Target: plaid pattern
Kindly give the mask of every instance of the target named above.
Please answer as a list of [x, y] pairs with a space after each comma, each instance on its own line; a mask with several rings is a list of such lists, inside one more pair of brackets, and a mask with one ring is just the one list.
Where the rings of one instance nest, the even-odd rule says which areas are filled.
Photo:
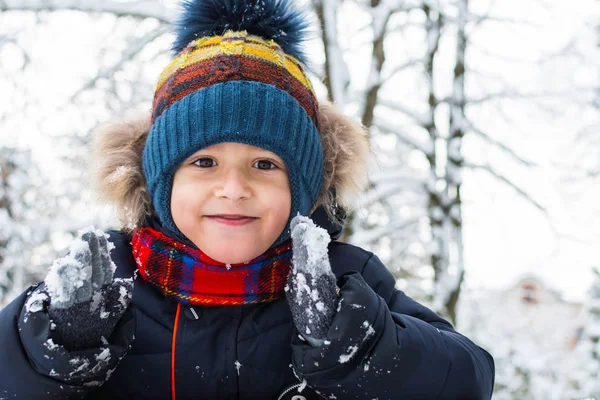
[[155, 93], [152, 115], [153, 122], [169, 107], [189, 94], [201, 89], [220, 83], [232, 81], [253, 81], [273, 85], [280, 89], [289, 93], [305, 110], [312, 120], [313, 124], [317, 125], [317, 101], [311, 84], [298, 60], [284, 52], [276, 42], [248, 34], [244, 31], [240, 32], [227, 31], [223, 36], [208, 36], [193, 41], [175, 57], [160, 75]]
[[133, 254], [142, 278], [156, 287], [165, 297], [172, 297], [182, 304], [211, 306], [224, 305], [238, 305], [270, 302], [280, 298], [291, 269], [292, 249], [291, 239], [269, 250], [255, 259], [243, 264], [233, 264], [229, 266], [212, 259], [200, 251], [191, 248], [166, 236], [160, 232], [148, 227], [142, 227], [135, 230], [132, 240]]

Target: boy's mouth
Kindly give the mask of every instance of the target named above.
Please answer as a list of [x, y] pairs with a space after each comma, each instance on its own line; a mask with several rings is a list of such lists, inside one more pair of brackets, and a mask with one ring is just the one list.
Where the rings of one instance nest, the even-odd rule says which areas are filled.
[[205, 215], [208, 217], [222, 218], [229, 219], [241, 219], [248, 218], [255, 219], [256, 217], [249, 216], [245, 215], [237, 214], [216, 214], [212, 215]]
[[206, 217], [210, 219], [223, 224], [228, 225], [238, 226], [247, 224], [254, 221], [258, 219], [257, 217], [253, 217], [244, 215], [236, 214], [218, 214], [214, 215], [206, 215]]

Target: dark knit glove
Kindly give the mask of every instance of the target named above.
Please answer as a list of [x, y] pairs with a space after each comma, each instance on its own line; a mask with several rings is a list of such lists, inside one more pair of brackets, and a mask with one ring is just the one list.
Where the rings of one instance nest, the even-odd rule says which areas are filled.
[[328, 256], [328, 245], [330, 238], [327, 231], [315, 225], [311, 219], [298, 215], [291, 222], [291, 234], [293, 245], [293, 269], [289, 276], [285, 291], [295, 325], [302, 336], [312, 345], [319, 345], [323, 344], [336, 312], [338, 298], [337, 293], [336, 278], [331, 269]]
[[97, 347], [106, 342], [129, 305], [132, 297], [133, 279], [112, 279], [116, 267], [110, 258], [110, 251], [115, 246], [107, 241], [107, 235], [100, 230], [90, 230], [81, 234], [81, 238], [75, 241], [66, 256], [55, 261], [44, 281], [45, 285], [41, 285], [38, 289], [48, 294], [50, 303], [47, 311], [55, 326], [53, 334], [55, 341], [69, 350], [76, 350], [93, 347]]

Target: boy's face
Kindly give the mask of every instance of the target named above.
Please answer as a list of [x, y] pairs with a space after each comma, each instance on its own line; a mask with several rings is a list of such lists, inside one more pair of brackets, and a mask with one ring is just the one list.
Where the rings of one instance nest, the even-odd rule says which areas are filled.
[[286, 168], [281, 158], [264, 149], [244, 144], [227, 142], [204, 148], [185, 160], [179, 167], [174, 176], [171, 200], [171, 212], [174, 222], [182, 233], [194, 243], [197, 247], [214, 260], [231, 264], [242, 263], [257, 257], [266, 251], [280, 235], [286, 226], [291, 210], [291, 191]]

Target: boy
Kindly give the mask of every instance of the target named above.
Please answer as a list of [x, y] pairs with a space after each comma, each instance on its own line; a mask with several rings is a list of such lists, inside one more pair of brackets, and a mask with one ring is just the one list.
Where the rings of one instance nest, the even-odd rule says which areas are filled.
[[338, 241], [343, 224], [342, 207], [348, 205], [349, 194], [358, 189], [365, 173], [368, 144], [362, 129], [327, 103], [318, 103], [303, 67], [304, 57], [298, 48], [307, 23], [288, 1], [195, 0], [185, 3], [174, 48], [177, 56], [161, 75], [156, 89], [151, 120], [112, 125], [97, 135], [96, 161], [102, 194], [117, 203], [125, 219], [121, 231], [85, 231], [66, 257], [55, 261], [45, 281], [19, 296], [0, 313], [0, 397], [87, 399], [127, 398], [188, 399], [490, 399], [493, 386], [494, 366], [492, 356], [453, 329], [449, 323], [394, 288], [395, 280], [374, 254]]

